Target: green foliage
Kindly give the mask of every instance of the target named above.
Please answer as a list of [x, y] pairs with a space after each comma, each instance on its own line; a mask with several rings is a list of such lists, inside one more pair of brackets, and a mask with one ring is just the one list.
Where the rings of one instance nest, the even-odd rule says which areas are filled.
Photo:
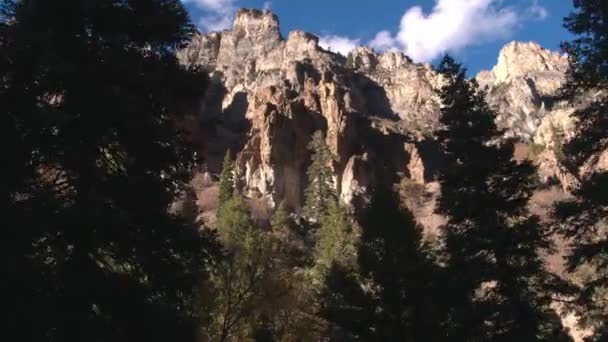
[[347, 68], [352, 69], [354, 66], [354, 57], [352, 53], [353, 52], [349, 52], [347, 56], [346, 62], [346, 66]]
[[283, 200], [279, 205], [277, 209], [272, 217], [271, 222], [271, 227], [274, 233], [281, 233], [289, 229], [290, 223], [291, 225], [291, 220], [289, 212], [287, 209], [286, 203]]
[[337, 327], [348, 340], [381, 341], [440, 341], [449, 339], [442, 332], [441, 324], [443, 311], [440, 307], [442, 293], [438, 291], [438, 283], [441, 278], [441, 270], [435, 264], [422, 240], [422, 228], [416, 224], [411, 213], [399, 205], [399, 200], [394, 192], [388, 187], [380, 186], [374, 193], [370, 207], [366, 209], [361, 219], [362, 234], [358, 249], [358, 259], [357, 268], [348, 268], [335, 263], [328, 275], [322, 306], [322, 313], [325, 318]]
[[240, 245], [244, 243], [250, 234], [250, 232], [254, 230], [254, 224], [245, 200], [240, 195], [235, 195], [219, 207], [217, 214], [217, 228], [219, 235], [220, 241], [226, 246]]
[[337, 202], [332, 200], [328, 204], [327, 211], [321, 219], [321, 224], [317, 233], [315, 251], [314, 250], [315, 264], [313, 272], [313, 285], [318, 286], [322, 285], [329, 270], [335, 264], [348, 268], [351, 267], [356, 255], [355, 250], [355, 244], [357, 240], [356, 232], [353, 229], [348, 219], [345, 209], [338, 205]]
[[334, 161], [334, 157], [325, 142], [324, 134], [320, 131], [316, 131], [313, 135], [308, 147], [311, 152], [311, 163], [307, 171], [308, 179], [308, 186], [305, 191], [305, 205], [303, 209], [304, 215], [318, 222], [327, 212], [329, 202], [336, 200], [337, 196], [333, 184], [332, 162]]
[[232, 159], [230, 150], [228, 150], [225, 155], [222, 165], [222, 170], [220, 175], [219, 190], [219, 205], [220, 207], [229, 200], [233, 197], [235, 190], [235, 165]]
[[268, 271], [268, 262], [270, 257], [269, 240], [255, 227], [245, 200], [239, 194], [230, 198], [221, 205], [217, 213], [217, 226], [219, 239], [224, 248], [226, 255], [213, 266], [209, 283], [205, 286], [209, 288], [210, 293], [204, 294], [201, 300], [201, 310], [210, 310], [202, 315], [203, 326], [213, 338], [222, 341], [238, 338], [241, 339], [248, 336], [247, 320], [254, 312], [261, 293], [262, 282]]
[[[225, 250], [225, 256], [213, 265], [210, 279], [204, 284], [199, 301], [201, 324], [206, 332], [213, 340], [226, 341], [242, 341], [258, 339], [263, 336], [281, 341], [292, 341], [304, 337], [314, 340], [315, 332], [313, 328], [316, 323], [313, 310], [314, 306], [313, 297], [306, 285], [301, 272], [297, 272], [292, 268], [293, 264], [287, 241], [282, 240], [283, 236], [277, 236], [255, 226], [246, 203], [241, 196], [235, 195], [218, 210], [218, 229], [220, 238]], [[284, 205], [274, 221], [278, 228], [288, 223], [289, 218]]]
[[594, 88], [605, 89], [608, 85], [608, 41], [604, 38], [608, 28], [608, 23], [606, 19], [608, 15], [608, 4], [602, 0], [574, 0], [574, 10], [569, 16], [565, 18], [564, 25], [576, 38], [571, 41], [562, 43], [562, 50], [567, 53], [570, 61], [569, 81], [566, 90], [579, 92]]
[[1, 3], [0, 38], [0, 134], [5, 140], [1, 147], [3, 159], [0, 205], [8, 225], [1, 243], [3, 279], [2, 301], [12, 312], [4, 333], [28, 341], [192, 341], [194, 337], [190, 307], [193, 285], [205, 275], [203, 264], [206, 258], [205, 240], [194, 223], [170, 212], [170, 206], [183, 189], [195, 160], [191, 149], [174, 125], [186, 105], [197, 102], [207, 85], [206, 73], [182, 68], [174, 54], [175, 48], [186, 43], [195, 31], [180, 0], [121, 0], [87, 1], [8, 0]]
[[438, 69], [447, 81], [439, 92], [442, 102], [441, 123], [443, 128], [436, 133], [446, 156], [447, 165], [440, 178], [442, 192], [436, 211], [449, 219], [442, 228], [445, 238], [445, 255], [451, 294], [449, 300], [450, 314], [446, 325], [450, 334], [457, 340], [500, 340], [553, 341], [556, 335], [563, 335], [561, 324], [549, 306], [561, 282], [546, 270], [539, 251], [551, 247], [547, 234], [537, 217], [529, 213], [527, 205], [535, 186], [535, 170], [529, 162], [517, 163], [512, 159], [513, 143], [496, 144], [502, 134], [494, 124], [495, 114], [485, 102], [483, 93], [474, 81], [466, 78], [464, 69], [447, 56]]

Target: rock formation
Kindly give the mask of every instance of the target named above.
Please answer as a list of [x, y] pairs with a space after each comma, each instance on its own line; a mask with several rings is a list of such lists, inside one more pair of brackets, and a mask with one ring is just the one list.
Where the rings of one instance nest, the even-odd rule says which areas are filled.
[[320, 129], [324, 131], [328, 145], [335, 156], [336, 162], [334, 166], [340, 198], [347, 204], [363, 194], [380, 168], [415, 174], [419, 182], [424, 172], [417, 170], [408, 171], [408, 165], [422, 168], [422, 162], [410, 163], [408, 157], [415, 149], [417, 129], [406, 130], [407, 125], [421, 123], [420, 128], [430, 132], [437, 118], [437, 105], [433, 98], [433, 86], [437, 78], [429, 66], [416, 65], [402, 54], [390, 53], [379, 55], [368, 49], [358, 50], [354, 68], [346, 67], [346, 57], [324, 50], [319, 46], [317, 37], [300, 31], [291, 32], [286, 39], [280, 36], [278, 18], [268, 11], [242, 10], [237, 13], [232, 30], [196, 36], [186, 49], [179, 52], [180, 61], [188, 65], [201, 65], [209, 69], [214, 85], [202, 104], [201, 119], [216, 122], [224, 133], [221, 139], [234, 139], [224, 144], [238, 151], [237, 164], [248, 192], [252, 195], [266, 197], [272, 205], [278, 200], [285, 200], [290, 207], [298, 209], [301, 205], [302, 192], [306, 184], [306, 170], [309, 157], [307, 146], [311, 134]]
[[[281, 36], [278, 18], [270, 12], [244, 9], [237, 13], [233, 28], [219, 33], [201, 34], [194, 38], [189, 46], [179, 52], [179, 58], [185, 65], [199, 65], [207, 67], [214, 83], [201, 105], [200, 120], [210, 122], [215, 129], [208, 137], [212, 142], [203, 153], [212, 170], [227, 147], [237, 152], [237, 165], [246, 190], [251, 196], [265, 197], [272, 206], [282, 199], [293, 209], [300, 208], [309, 158], [308, 143], [313, 132], [320, 129], [325, 133], [327, 143], [335, 156], [336, 187], [343, 202], [352, 204], [358, 197], [365, 196], [369, 187], [378, 177], [404, 176], [419, 184], [431, 182], [439, 160], [429, 141], [438, 124], [439, 106], [434, 90], [440, 85], [441, 79], [428, 64], [416, 64], [403, 54], [396, 52], [378, 53], [367, 47], [357, 47], [349, 58], [325, 50], [319, 46], [317, 37], [301, 31], [293, 31], [285, 38]], [[513, 42], [505, 46], [500, 53], [497, 64], [492, 70], [480, 72], [476, 78], [480, 85], [487, 88], [488, 102], [498, 110], [497, 124], [505, 130], [506, 137], [515, 137], [533, 151], [527, 155], [537, 161], [541, 179], [559, 179], [563, 184], [576, 182], [561, 168], [557, 148], [572, 132], [571, 109], [553, 97], [563, 83], [568, 63], [565, 57], [544, 49], [537, 44]]]
[[556, 105], [555, 95], [565, 80], [565, 73], [568, 67], [567, 58], [542, 48], [537, 43], [528, 43], [512, 42], [504, 47], [500, 52], [497, 65], [490, 71], [482, 71], [476, 77], [479, 84], [483, 87], [488, 87], [488, 102], [496, 107], [500, 115], [497, 119], [499, 126], [507, 130], [507, 135], [526, 140], [532, 139], [545, 116], [547, 116]]

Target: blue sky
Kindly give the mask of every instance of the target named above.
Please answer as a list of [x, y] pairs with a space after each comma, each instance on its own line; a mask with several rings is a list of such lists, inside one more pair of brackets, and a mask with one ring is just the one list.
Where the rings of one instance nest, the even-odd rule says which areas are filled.
[[400, 50], [419, 62], [433, 62], [445, 52], [451, 53], [466, 65], [472, 74], [482, 69], [489, 69], [495, 64], [500, 48], [509, 41], [535, 41], [552, 50], [558, 50], [560, 42], [572, 38], [562, 25], [562, 20], [572, 9], [572, 0], [344, 0], [183, 0], [190, 12], [192, 18], [202, 31], [218, 30], [230, 27], [235, 12], [239, 7], [266, 8], [279, 15], [283, 36], [293, 29], [300, 29], [320, 36], [322, 45], [328, 46], [334, 51], [345, 53], [355, 45], [369, 45], [379, 50], [391, 49]]

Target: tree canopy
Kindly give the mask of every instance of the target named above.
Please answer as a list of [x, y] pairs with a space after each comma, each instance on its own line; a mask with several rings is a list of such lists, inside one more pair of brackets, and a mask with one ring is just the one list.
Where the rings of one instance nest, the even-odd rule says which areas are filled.
[[447, 322], [449, 338], [464, 341], [481, 340], [504, 341], [520, 340], [533, 341], [554, 341], [556, 334], [561, 335], [561, 324], [549, 305], [560, 284], [559, 279], [546, 270], [539, 251], [551, 248], [547, 233], [537, 217], [529, 213], [527, 204], [535, 187], [534, 177], [535, 171], [530, 162], [517, 162], [513, 160], [513, 142], [500, 142], [502, 132], [496, 128], [494, 111], [486, 104], [484, 92], [479, 89], [475, 81], [466, 78], [464, 69], [447, 55], [437, 69], [446, 82], [438, 93], [441, 99], [441, 128], [436, 134], [444, 152], [447, 165], [439, 176], [442, 191], [436, 211], [448, 218], [442, 229], [445, 239], [445, 255], [452, 293], [448, 306], [451, 312]]
[[170, 206], [184, 188], [195, 160], [192, 149], [174, 126], [183, 108], [204, 93], [207, 83], [205, 73], [183, 68], [175, 57], [174, 50], [187, 42], [195, 31], [180, 0], [84, 1], [7, 0], [2, 2], [0, 29], [0, 106], [3, 110], [0, 134], [8, 140], [3, 144], [2, 193], [5, 227], [0, 264], [4, 272], [2, 298], [14, 319], [4, 332], [24, 340], [98, 341], [167, 340], [191, 340], [195, 331], [188, 299], [196, 282], [204, 275], [205, 241], [196, 224], [171, 213]]

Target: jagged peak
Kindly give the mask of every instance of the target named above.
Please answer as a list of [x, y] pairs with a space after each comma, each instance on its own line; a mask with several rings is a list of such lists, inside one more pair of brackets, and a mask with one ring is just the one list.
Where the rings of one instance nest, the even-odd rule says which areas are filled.
[[501, 49], [500, 54], [509, 53], [509, 51], [521, 51], [532, 52], [545, 51], [549, 52], [551, 51], [546, 49], [536, 42], [530, 41], [526, 42], [518, 41], [511, 41], [503, 46]]
[[482, 79], [487, 80], [491, 77], [494, 82], [506, 82], [511, 78], [525, 76], [531, 73], [546, 72], [555, 72], [564, 73], [568, 67], [568, 59], [557, 52], [546, 49], [536, 42], [524, 42], [514, 41], [505, 45], [501, 50], [498, 57], [497, 63], [491, 71], [486, 70], [482, 71], [478, 74], [478, 79]]
[[278, 16], [267, 10], [263, 10], [244, 8], [242, 8], [237, 11], [233, 25], [233, 31], [243, 30], [246, 32], [268, 32], [277, 33], [279, 32], [280, 24]]

